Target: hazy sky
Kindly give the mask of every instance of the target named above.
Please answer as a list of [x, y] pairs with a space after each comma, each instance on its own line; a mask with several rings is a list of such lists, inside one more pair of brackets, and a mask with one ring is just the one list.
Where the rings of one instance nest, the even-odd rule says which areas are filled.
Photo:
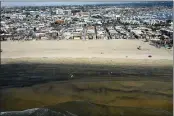
[[[109, 3], [111, 4], [116, 3], [132, 3], [133, 1], [136, 2], [154, 1], [166, 1], [164, 0], [141, 0], [143, 1], [137, 0], [118, 0], [120, 1], [116, 0], [81, 0], [80, 2], [77, 0], [60, 0], [60, 3], [59, 1], [55, 2], [57, 1], [53, 2], [48, 2], [48, 0], [37, 0], [37, 2], [35, 2], [35, 0], [30, 0], [30, 3], [29, 0], [24, 0], [27, 2], [18, 2], [16, 1], [15, 3], [15, 0], [5, 0], [9, 2], [1, 2], [1, 5], [4, 6], [37, 6], [52, 5], [76, 5], [91, 4], [95, 4], [104, 3], [102, 4]], [[39, 1], [44, 1], [42, 2], [38, 2]], [[64, 1], [66, 2], [61, 2]], [[75, 1], [77, 2], [72, 2]], [[167, 0], [165, 0], [167, 1], [169, 1]], [[170, 1], [172, 0], [169, 0]]]
[[[1, 5], [4, 6], [36, 6], [51, 5], [78, 5], [87, 4], [91, 4], [106, 3], [114, 3], [112, 2], [2, 2]], [[119, 2], [113, 2], [116, 3], [121, 3]]]

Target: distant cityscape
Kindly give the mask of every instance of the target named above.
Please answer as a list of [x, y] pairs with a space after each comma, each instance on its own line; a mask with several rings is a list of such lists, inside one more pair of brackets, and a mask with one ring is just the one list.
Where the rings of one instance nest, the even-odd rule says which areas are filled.
[[165, 46], [166, 44], [169, 46], [173, 46], [173, 12], [172, 10], [173, 6], [173, 2], [152, 2], [126, 3], [122, 3], [110, 4], [112, 3], [105, 4], [89, 3], [91, 4], [77, 5], [56, 5], [30, 6], [10, 7], [6, 6], [2, 6], [1, 11], [1, 41], [20, 40], [24, 41], [35, 40], [64, 40], [62, 39], [71, 40], [80, 40], [103, 39], [107, 40], [114, 39], [145, 39], [145, 41], [152, 41], [161, 45]]

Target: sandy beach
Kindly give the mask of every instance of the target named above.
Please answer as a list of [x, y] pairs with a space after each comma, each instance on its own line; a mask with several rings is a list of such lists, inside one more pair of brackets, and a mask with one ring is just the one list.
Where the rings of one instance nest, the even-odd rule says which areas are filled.
[[[153, 46], [149, 45], [149, 43], [144, 42], [141, 40], [93, 40], [89, 41], [75, 40], [63, 40], [59, 41], [25, 41], [27, 42], [17, 41], [13, 42], [11, 41], [5, 42], [1, 42], [1, 48], [3, 51], [1, 54], [1, 58], [25, 58], [23, 57], [30, 58], [39, 58], [43, 57], [52, 58], [97, 58], [126, 59], [162, 59], [173, 60], [173, 52], [172, 50], [168, 50], [164, 48], [160, 48], [160, 49]], [[142, 46], [142, 50], [138, 50], [137, 48], [138, 46]], [[150, 58], [147, 56], [151, 55], [152, 57]]]

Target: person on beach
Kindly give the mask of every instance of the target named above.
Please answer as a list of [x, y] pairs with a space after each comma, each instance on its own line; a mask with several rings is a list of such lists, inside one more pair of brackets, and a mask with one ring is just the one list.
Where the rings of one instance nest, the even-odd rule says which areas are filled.
[[141, 50], [141, 46], [138, 46], [137, 49], [140, 50]]

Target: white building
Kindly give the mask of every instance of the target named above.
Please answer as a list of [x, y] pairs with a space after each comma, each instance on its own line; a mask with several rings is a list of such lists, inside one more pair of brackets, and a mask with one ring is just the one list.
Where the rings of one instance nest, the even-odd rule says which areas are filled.
[[62, 9], [56, 9], [56, 14], [59, 15], [63, 15], [64, 14], [64, 10]]
[[64, 15], [71, 16], [71, 10], [65, 10], [63, 11]]

